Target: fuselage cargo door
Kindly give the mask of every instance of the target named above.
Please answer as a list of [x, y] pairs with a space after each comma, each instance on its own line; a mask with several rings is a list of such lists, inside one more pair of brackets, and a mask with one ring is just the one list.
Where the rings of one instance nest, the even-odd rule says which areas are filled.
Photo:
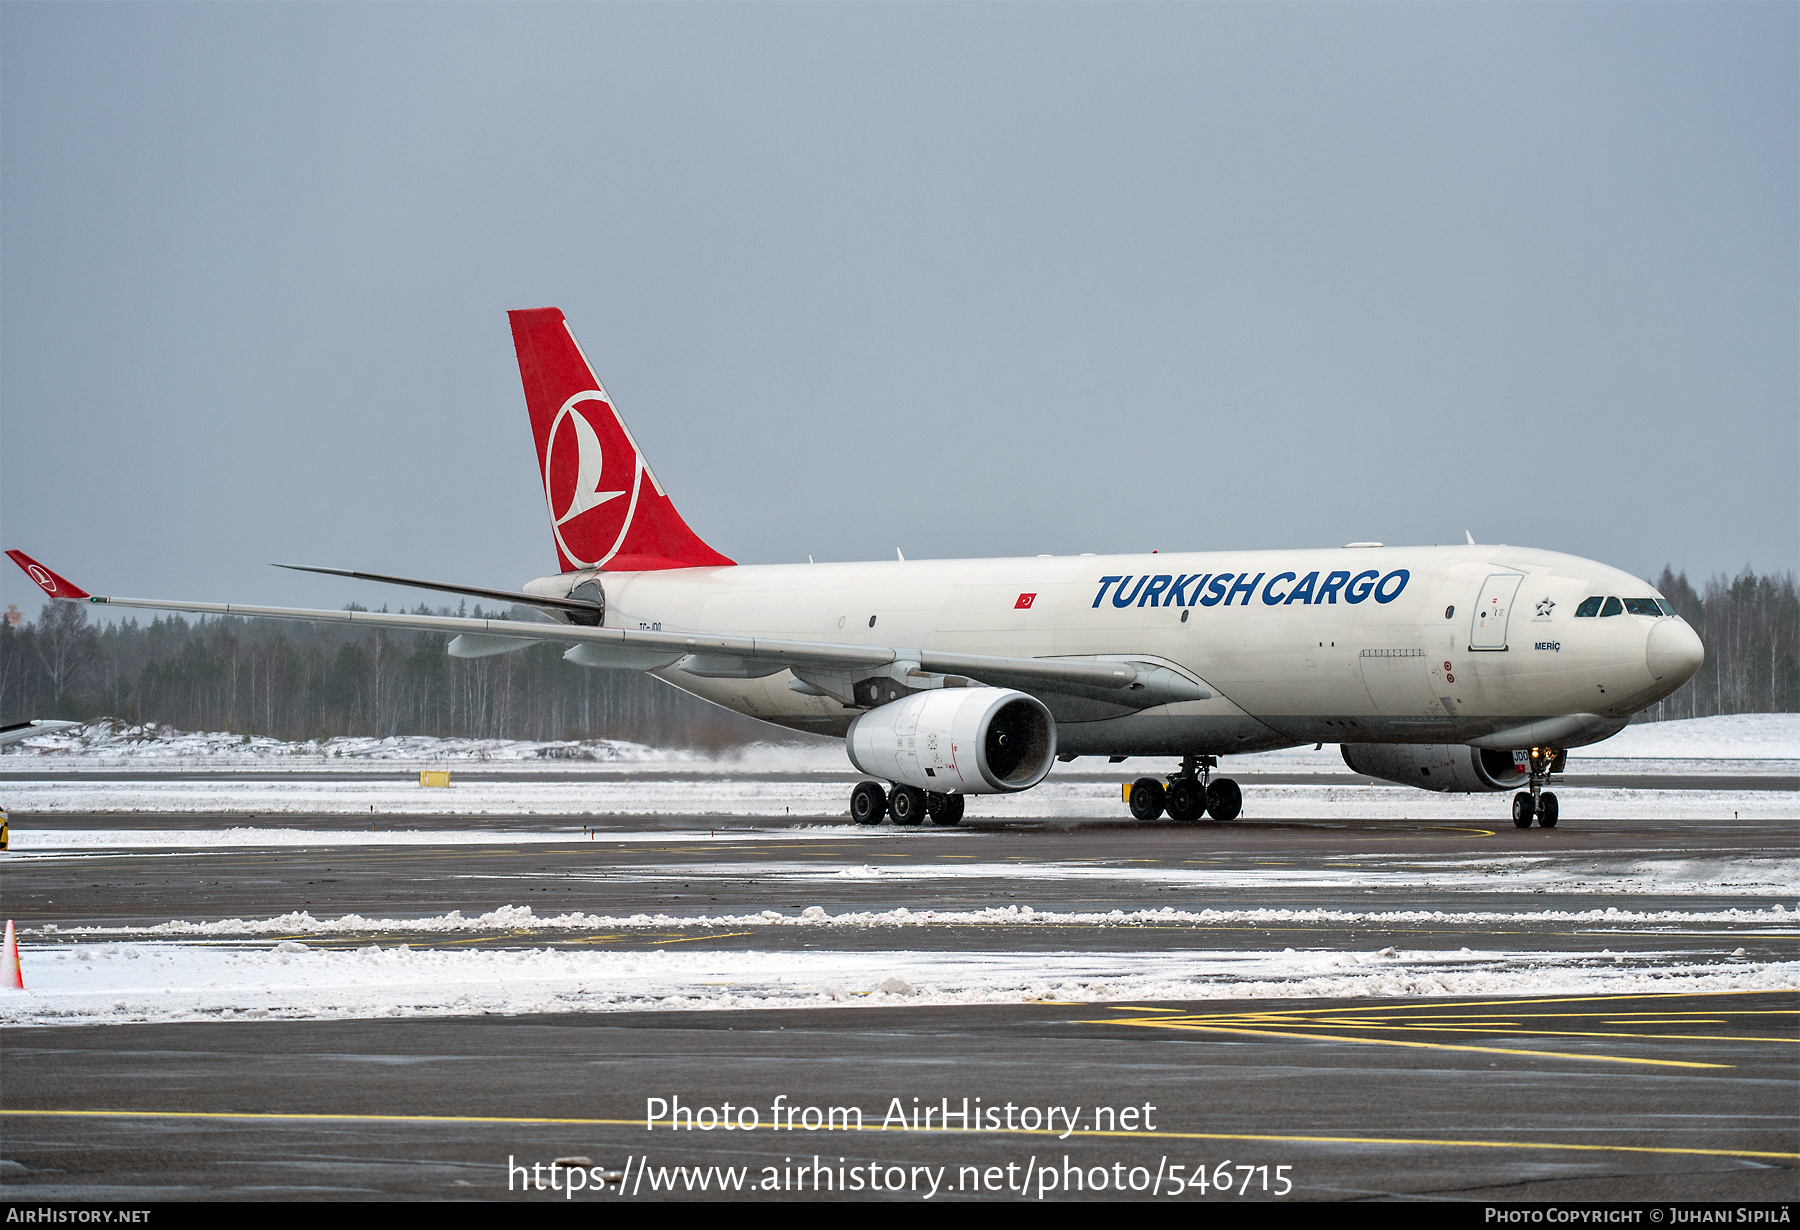
[[1496, 574], [1488, 577], [1483, 586], [1472, 619], [1469, 649], [1476, 651], [1503, 651], [1507, 649], [1507, 633], [1510, 609], [1523, 578], [1521, 574]]

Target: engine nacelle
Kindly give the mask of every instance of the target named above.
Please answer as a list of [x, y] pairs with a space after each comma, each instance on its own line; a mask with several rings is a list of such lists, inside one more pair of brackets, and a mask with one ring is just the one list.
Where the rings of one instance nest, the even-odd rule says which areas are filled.
[[1056, 749], [1055, 722], [1044, 704], [1026, 693], [993, 687], [925, 690], [862, 713], [852, 722], [846, 735], [849, 759], [862, 772], [930, 791], [964, 795], [1023, 791], [1041, 782], [1054, 764]]
[[1398, 784], [1442, 792], [1476, 792], [1513, 790], [1521, 787], [1528, 781], [1528, 769], [1523, 754], [1458, 745], [1370, 744], [1342, 744], [1341, 751], [1345, 763], [1356, 772]]

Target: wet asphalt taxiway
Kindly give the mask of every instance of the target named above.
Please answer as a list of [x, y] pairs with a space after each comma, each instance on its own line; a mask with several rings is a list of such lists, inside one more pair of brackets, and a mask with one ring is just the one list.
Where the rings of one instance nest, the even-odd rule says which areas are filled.
[[[1800, 1196], [1800, 993], [1773, 992], [886, 1006], [8, 1027], [4, 1032], [4, 1168], [10, 1196], [49, 1199], [507, 1197], [564, 1199], [563, 1192], [521, 1191], [514, 1164], [586, 1157], [597, 1199], [699, 1197], [696, 1182], [753, 1184], [734, 1196], [923, 1198], [933, 1167], [943, 1167], [934, 1199], [1150, 1196], [1191, 1200], [1344, 1198], [1777, 1200]], [[318, 829], [319, 846], [79, 851], [0, 864], [6, 911], [27, 934], [166, 922], [354, 913], [385, 921], [377, 931], [307, 937], [311, 945], [654, 946], [880, 948], [938, 951], [1458, 948], [1669, 954], [1716, 968], [1794, 961], [1798, 927], [1770, 924], [1768, 870], [1792, 863], [1800, 837], [1792, 821], [1576, 820], [1549, 831], [1492, 824], [1272, 819], [1186, 826], [1105, 818], [869, 832], [768, 819], [416, 817], [374, 823], [433, 834], [425, 844], [332, 844], [332, 832], [361, 821], [281, 816], [280, 827]], [[1063, 913], [1282, 909], [1336, 912], [1337, 920], [990, 926], [976, 921], [895, 927], [750, 930], [700, 920], [764, 911], [973, 911], [1010, 903]], [[667, 923], [620, 932], [412, 932], [405, 920], [530, 904], [536, 914], [664, 915]], [[675, 1097], [690, 1107], [757, 1109], [756, 1131], [644, 1129], [646, 1107]], [[891, 1113], [964, 1100], [1018, 1113], [990, 1130], [901, 1130]], [[193, 816], [14, 817], [15, 828], [192, 829]], [[771, 1130], [778, 1105], [861, 1110], [864, 1130]], [[1764, 909], [1758, 920], [1656, 922], [1645, 912], [1721, 913]], [[507, 843], [506, 835], [560, 830], [567, 840]], [[1021, 1116], [1065, 1107], [1055, 1132]], [[1565, 915], [1611, 908], [1637, 916], [1621, 922]], [[813, 1192], [825, 1172], [864, 1187]], [[1398, 922], [1371, 917], [1396, 910], [1444, 915]], [[1126, 1129], [1117, 1112], [1148, 1105]]]

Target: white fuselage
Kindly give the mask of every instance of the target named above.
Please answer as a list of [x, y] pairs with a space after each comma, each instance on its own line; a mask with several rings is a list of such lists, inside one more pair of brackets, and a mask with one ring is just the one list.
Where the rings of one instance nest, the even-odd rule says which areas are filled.
[[[1680, 619], [1635, 614], [1577, 619], [1582, 599], [1598, 595], [1638, 598], [1655, 595], [1650, 584], [1608, 566], [1558, 553], [1502, 546], [1451, 546], [743, 566], [603, 574], [607, 626], [660, 631], [727, 632], [785, 639], [1020, 657], [1126, 657], [1159, 661], [1201, 684], [1213, 696], [1140, 711], [1050, 698], [1061, 752], [1080, 755], [1219, 754], [1315, 742], [1462, 743], [1551, 719], [1591, 714], [1589, 725], [1564, 723], [1568, 745], [1599, 737], [1683, 683], [1697, 663], [1665, 669], [1699, 641]], [[668, 665], [658, 677], [737, 712], [794, 728], [841, 735], [858, 712], [834, 699], [793, 690], [788, 670], [759, 678], [702, 678]], [[1674, 658], [1650, 652], [1659, 624], [1682, 643]], [[592, 577], [589, 572], [554, 579], [560, 589]]]

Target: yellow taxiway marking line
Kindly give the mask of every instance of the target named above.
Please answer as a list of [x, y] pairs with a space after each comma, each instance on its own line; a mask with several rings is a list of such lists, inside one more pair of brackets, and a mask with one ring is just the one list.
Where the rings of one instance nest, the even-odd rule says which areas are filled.
[[[497, 943], [528, 938], [533, 938], [553, 943], [593, 943], [640, 938], [630, 934], [623, 934], [604, 936], [562, 936], [528, 932], [514, 932], [506, 934], [493, 934], [468, 938], [439, 940], [429, 937], [418, 942], [424, 945], [419, 951], [428, 951], [454, 946], [488, 943]], [[318, 945], [336, 951], [352, 951], [355, 945], [346, 943], [341, 945]]]
[[1524, 1056], [1541, 1059], [1557, 1058], [1562, 1059], [1690, 1068], [1730, 1068], [1735, 1065], [1701, 1062], [1553, 1052], [1521, 1048], [1504, 1048], [1339, 1035], [1251, 1026], [1233, 1026], [1201, 1024], [1179, 1019], [1155, 1018], [1140, 1020], [1097, 1020], [1078, 1023], [1120, 1025], [1230, 1034], [1264, 1038], [1280, 1038], [1315, 1041], [1333, 1041], [1382, 1046]]
[[[1411, 1006], [1411, 1011], [1434, 1012], [1448, 1008], [1513, 1008], [1560, 1004], [1609, 1003], [1632, 1001], [1710, 998], [1770, 993], [1751, 989], [1707, 992], [1673, 992], [1453, 1001], [1442, 1003], [1422, 1003]], [[1345, 1015], [1379, 1013], [1398, 1013], [1408, 1011], [1388, 1005], [1371, 1005], [1364, 1007], [1337, 1007], [1310, 1009], [1271, 1010], [1267, 1015], [1274, 1017], [1302, 1017], [1312, 1014]], [[1265, 1015], [1261, 1013], [1230, 1013], [1232, 1017]]]
[[[1304, 1040], [1337, 1041], [1365, 1044], [1692, 1068], [1730, 1068], [1729, 1064], [1602, 1055], [1583, 1055], [1518, 1048], [1501, 1048], [1322, 1033], [1324, 1028], [1382, 1031], [1488, 1032], [1499, 1027], [1527, 1029], [1538, 1019], [1638, 1017], [1627, 1024], [1689, 1024], [1703, 1012], [1713, 1018], [1720, 1008], [1696, 1009], [1688, 1013], [1651, 1010], [1635, 1014], [1613, 1006], [1623, 1001], [1663, 1000], [1699, 997], [1678, 992], [1474, 1001], [1414, 1005], [1404, 1008], [1380, 1005], [1207, 1014], [1155, 1008], [1169, 1016], [1084, 1022]], [[1536, 1006], [1595, 1004], [1597, 1010], [1538, 1013], [1527, 1010]], [[1788, 1015], [1791, 1009], [1747, 1009], [1740, 1014], [1726, 1008], [1725, 1015]], [[1505, 1013], [1483, 1014], [1442, 1012], [1453, 1009], [1513, 1009]], [[1553, 1035], [1648, 1038], [1658, 1035], [1570, 1033]], [[1729, 991], [1704, 993], [1707, 999], [1755, 992]], [[1699, 1036], [1695, 1040], [1758, 1040]]]
[[669, 944], [710, 939], [727, 938], [755, 934], [752, 932], [736, 932], [732, 933], [726, 933], [684, 937], [651, 941], [655, 944]]
[[[1756, 1042], [1800, 1040], [1779, 1038], [1645, 1033], [1626, 1031], [1545, 1030], [1532, 1028], [1527, 1021], [1510, 1027], [1501, 1024], [1485, 1025], [1442, 1025], [1425, 1022], [1334, 1022], [1294, 1021], [1285, 1023], [1297, 1028], [1319, 1028], [1327, 1026], [1372, 1031], [1376, 1030], [1457, 1033], [1490, 1034], [1526, 1031], [1537, 1037], [1588, 1037], [1657, 1040], [1734, 1041]], [[1263, 1028], [1272, 1023], [1253, 1019], [1246, 1019], [1236, 1023], [1251, 1027]], [[1205, 1018], [1215, 1024], [1234, 1024], [1229, 1019]]]
[[[1638, 1014], [1611, 1012], [1518, 1013], [1495, 1016], [1483, 1014], [1432, 1014], [1428, 1005], [1420, 1005], [1422, 1011], [1429, 1014], [1422, 1016], [1396, 1011], [1392, 1019], [1399, 1020], [1427, 1019], [1432, 1020], [1478, 1022], [1486, 1021], [1510, 1025], [1539, 1020], [1604, 1018], [1604, 1023], [1612, 1024], [1707, 1023], [1727, 1023], [1715, 1013], [1699, 1014], [1644, 1013]], [[1726, 1015], [1732, 1017], [1800, 1015], [1800, 1009], [1747, 1009], [1727, 1011]], [[1296, 1019], [1302, 1019], [1298, 1014], [1309, 1010], [1287, 1012], [1229, 1014], [1235, 1016], [1283, 1017], [1291, 1015]], [[1333, 1020], [1333, 1017], [1309, 1017], [1304, 1019]]]
[[[1586, 1014], [1546, 1014], [1540, 1017], [1522, 1014], [1516, 1019], [1478, 1017], [1436, 1017], [1427, 1015], [1415, 1017], [1341, 1019], [1325, 1018], [1286, 1018], [1288, 1023], [1314, 1025], [1393, 1027], [1425, 1027], [1455, 1029], [1509, 1029], [1532, 1028], [1539, 1022], [1557, 1022], [1588, 1019]], [[1705, 1017], [1684, 1020], [1645, 1020], [1639, 1019], [1601, 1020], [1599, 1024], [1624, 1026], [1686, 1025], [1690, 1026], [1702, 1024], [1727, 1025], [1729, 1021]], [[1277, 1021], [1284, 1019], [1261, 1014], [1243, 1014], [1230, 1019]], [[1210, 1016], [1202, 1019], [1216, 1019]]]
[[[1532, 1028], [1537, 1021], [1557, 1021], [1595, 1017], [1616, 1017], [1624, 1014], [1590, 1013], [1520, 1013], [1497, 1017], [1434, 1013], [1429, 1006], [1421, 1005], [1421, 1011], [1414, 1014], [1385, 1010], [1392, 1015], [1352, 1017], [1345, 1015], [1315, 1015], [1308, 1010], [1206, 1014], [1189, 1012], [1188, 1017], [1197, 1022], [1267, 1025], [1282, 1025], [1297, 1028], [1337, 1027], [1342, 1028], [1441, 1028], [1447, 1030], [1478, 1028]], [[1642, 1014], [1651, 1019], [1605, 1020], [1606, 1024], [1633, 1025], [1725, 1023], [1710, 1016], [1672, 1019], [1668, 1014]], [[1788, 1010], [1746, 1010], [1733, 1016], [1788, 1015]]]
[[[1540, 1030], [1521, 1025], [1535, 1036], [1550, 1037], [1587, 1037], [1662, 1040], [1729, 1041], [1761, 1042], [1800, 1041], [1800, 1039], [1732, 1036], [1728, 1035], [1700, 1035], [1645, 1033], [1617, 1031]], [[1427, 1031], [1478, 1033], [1499, 1032], [1488, 1027], [1474, 1026], [1435, 1026], [1424, 1024], [1408, 1024], [1389, 1026], [1358, 1026], [1362, 1028], [1385, 1028]]]
[[502, 941], [517, 938], [514, 934], [478, 936], [469, 938], [444, 940], [440, 946], [444, 947]]
[[[969, 1133], [985, 1136], [1013, 1136], [1107, 1138], [1310, 1144], [1382, 1145], [1404, 1147], [1473, 1148], [1726, 1157], [1800, 1161], [1800, 1153], [1687, 1147], [1670, 1147], [1552, 1142], [1321, 1135], [1078, 1130], [1067, 1134], [1050, 1129], [1009, 1131], [997, 1129]], [[40, 1110], [0, 1108], [0, 1116], [294, 1122], [363, 1122], [486, 1125], [615, 1126], [642, 1129], [644, 1120], [558, 1117], [508, 1117], [253, 1112], [124, 1111], [108, 1110]], [[902, 1131], [909, 1128], [867, 1125], [843, 1130]]]

